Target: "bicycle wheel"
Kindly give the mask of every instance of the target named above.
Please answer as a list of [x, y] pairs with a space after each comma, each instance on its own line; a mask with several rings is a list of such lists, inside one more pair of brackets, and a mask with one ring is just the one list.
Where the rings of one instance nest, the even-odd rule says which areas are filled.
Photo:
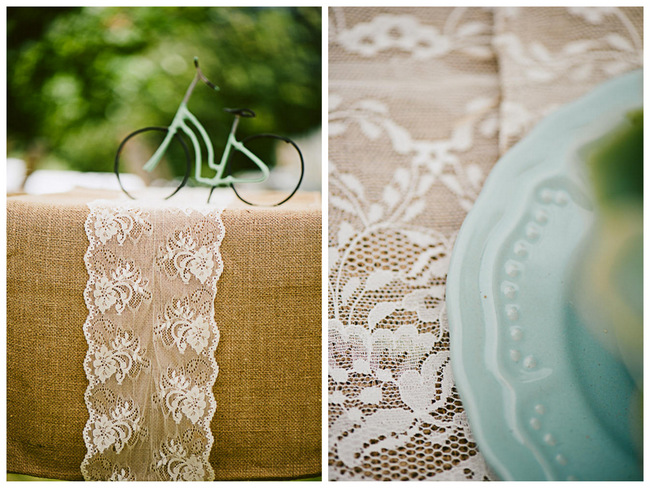
[[[241, 141], [248, 150], [255, 154], [268, 164], [272, 171], [267, 181], [260, 183], [230, 183], [231, 187], [239, 199], [246, 204], [256, 206], [278, 206], [288, 201], [297, 191], [303, 179], [304, 173], [304, 161], [302, 153], [296, 143], [289, 138], [273, 134], [257, 134], [245, 138]], [[226, 173], [239, 178], [253, 180], [261, 176], [261, 170], [244, 154], [239, 151], [233, 151], [227, 163]]]
[[[168, 128], [160, 127], [146, 127], [130, 134], [121, 142], [116, 154], [114, 164], [114, 171], [117, 177], [120, 187], [125, 194], [132, 199], [137, 199], [132, 195], [133, 189], [127, 190], [120, 176], [120, 165], [133, 173], [145, 175], [142, 166], [146, 163], [163, 141], [168, 132]], [[191, 160], [189, 148], [181, 136], [177, 132], [159, 164], [160, 167], [174, 174], [183, 171], [183, 177], [161, 183], [157, 181], [155, 186], [174, 188], [173, 192], [164, 198], [168, 199], [174, 195], [187, 183], [191, 169]]]

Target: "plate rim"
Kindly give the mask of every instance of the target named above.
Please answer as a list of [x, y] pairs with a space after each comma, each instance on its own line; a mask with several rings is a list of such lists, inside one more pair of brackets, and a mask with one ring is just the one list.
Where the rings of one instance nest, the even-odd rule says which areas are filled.
[[[643, 100], [633, 88], [640, 84], [642, 93], [643, 69], [637, 69], [601, 83], [584, 95], [561, 107], [538, 123], [533, 130], [501, 157], [488, 176], [480, 193], [462, 225], [453, 247], [447, 278], [446, 300], [447, 318], [450, 334], [451, 362], [456, 384], [469, 420], [471, 429], [481, 451], [492, 470], [502, 479], [547, 479], [543, 469], [534, 473], [530, 477], [518, 475], [537, 463], [529, 459], [515, 470], [502, 460], [504, 448], [486, 432], [484, 417], [488, 408], [495, 412], [502, 399], [485, 408], [480, 407], [477, 393], [472, 384], [470, 366], [477, 361], [467, 357], [472, 355], [471, 339], [467, 339], [467, 333], [477, 332], [463, 327], [463, 321], [468, 312], [463, 312], [463, 295], [469, 293], [462, 287], [464, 282], [477, 287], [482, 258], [471, 254], [477, 247], [483, 253], [490, 234], [480, 236], [480, 229], [490, 224], [495, 225], [504, 218], [503, 200], [497, 205], [490, 205], [490, 199], [495, 192], [502, 189], [502, 182], [512, 175], [534, 166], [539, 158], [531, 158], [528, 154], [531, 145], [550, 131], [556, 131], [558, 126], [587, 127], [594, 114], [604, 113], [608, 110], [616, 110], [620, 113], [622, 109], [615, 105], [621, 101], [608, 95], [613, 91], [625, 93], [637, 107], [643, 104]], [[559, 149], [552, 148], [540, 159], [544, 160], [556, 153], [566, 151], [566, 144]], [[485, 336], [485, 325], [482, 321], [479, 331], [484, 342]], [[472, 303], [480, 308], [480, 298], [475, 296]], [[469, 274], [475, 276], [476, 283], [472, 284]], [[486, 362], [483, 354], [479, 366]], [[477, 267], [469, 271], [471, 264]]]

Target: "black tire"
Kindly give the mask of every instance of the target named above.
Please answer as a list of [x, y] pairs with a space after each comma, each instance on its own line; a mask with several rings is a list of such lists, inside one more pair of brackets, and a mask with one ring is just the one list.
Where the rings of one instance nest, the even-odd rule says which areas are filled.
[[[124, 187], [121, 180], [119, 171], [120, 157], [123, 150], [127, 142], [137, 135], [142, 134], [148, 131], [157, 131], [167, 133], [169, 129], [164, 127], [147, 127], [133, 132], [130, 134], [123, 140], [118, 148], [115, 158], [114, 165], [114, 171], [117, 177], [121, 189], [128, 197], [135, 200], [136, 198], [131, 195]], [[174, 134], [174, 138], [179, 141], [185, 154], [186, 164], [184, 178], [178, 187], [169, 195], [164, 200], [168, 199], [175, 195], [187, 182], [191, 171], [191, 158], [189, 149], [186, 143], [178, 132]], [[143, 165], [147, 161], [142, 161]]]
[[[295, 151], [295, 162], [299, 160], [300, 168], [300, 175], [296, 183], [287, 188], [282, 190], [282, 194], [279, 201], [272, 203], [253, 203], [250, 198], [245, 198], [241, 189], [239, 191], [235, 184], [231, 183], [230, 186], [240, 200], [248, 205], [255, 206], [271, 207], [281, 205], [289, 200], [298, 190], [303, 180], [305, 167], [302, 153], [296, 143], [289, 138], [273, 134], [264, 133], [252, 135], [241, 140], [242, 144], [254, 152], [249, 146], [250, 143], [263, 139], [268, 139], [279, 140], [291, 145]], [[226, 174], [230, 175], [232, 170], [231, 163], [232, 157], [234, 153], [238, 153], [238, 151], [234, 151], [227, 163]]]

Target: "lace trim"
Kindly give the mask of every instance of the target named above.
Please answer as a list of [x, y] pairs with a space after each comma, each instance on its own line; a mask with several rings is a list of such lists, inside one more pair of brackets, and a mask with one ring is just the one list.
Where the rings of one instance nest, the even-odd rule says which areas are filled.
[[214, 472], [208, 460], [213, 441], [210, 424], [217, 405], [212, 391], [218, 372], [215, 354], [220, 334], [214, 319], [214, 303], [218, 280], [223, 269], [219, 246], [225, 233], [220, 210], [210, 207], [178, 209], [162, 203], [146, 205], [120, 201], [97, 201], [89, 204], [90, 212], [85, 223], [89, 246], [84, 258], [89, 277], [84, 296], [89, 313], [83, 329], [89, 348], [83, 365], [89, 384], [84, 397], [90, 417], [83, 432], [87, 453], [80, 467], [85, 480], [214, 480]]

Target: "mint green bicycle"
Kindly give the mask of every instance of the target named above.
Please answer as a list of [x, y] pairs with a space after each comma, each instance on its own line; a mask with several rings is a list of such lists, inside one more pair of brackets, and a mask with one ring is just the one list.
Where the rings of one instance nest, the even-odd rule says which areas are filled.
[[[191, 172], [192, 160], [189, 148], [180, 133], [185, 134], [191, 142], [194, 154], [195, 179], [198, 183], [212, 187], [208, 199], [208, 203], [215, 188], [221, 186], [230, 186], [240, 200], [249, 205], [277, 206], [286, 202], [297, 192], [304, 175], [304, 162], [302, 154], [296, 143], [289, 138], [273, 134], [256, 134], [237, 141], [235, 134], [240, 118], [256, 117], [251, 109], [242, 108], [234, 109], [226, 108], [225, 111], [234, 115], [234, 119], [225, 148], [218, 163], [215, 162], [213, 146], [207, 132], [196, 117], [190, 112], [187, 106], [190, 97], [198, 82], [202, 81], [212, 89], [218, 90], [217, 86], [207, 79], [199, 67], [198, 58], [194, 57], [196, 73], [169, 127], [146, 127], [129, 134], [121, 143], [115, 156], [114, 171], [121, 189], [130, 198], [135, 199], [123, 186], [119, 169], [125, 147], [137, 137], [142, 138], [153, 133], [164, 134], [164, 138], [153, 154], [142, 167], [145, 171], [150, 172], [157, 167], [170, 150], [173, 142], [177, 141], [182, 149], [177, 151], [177, 157], [185, 158], [185, 171], [183, 179], [175, 190], [166, 199], [171, 198], [187, 183]], [[262, 183], [268, 179], [271, 173], [269, 166], [254, 153], [252, 147], [260, 142], [270, 141], [274, 142], [279, 140], [289, 144], [295, 151], [294, 158], [300, 164], [300, 175], [295, 185], [291, 184], [276, 202], [259, 204], [252, 202], [250, 198], [244, 198], [238, 187]], [[248, 163], [249, 170], [241, 176], [233, 173], [233, 157], [238, 152]], [[201, 142], [207, 153], [207, 166], [216, 173], [212, 176], [202, 176], [202, 151]], [[134, 144], [142, 149], [146, 144]]]

